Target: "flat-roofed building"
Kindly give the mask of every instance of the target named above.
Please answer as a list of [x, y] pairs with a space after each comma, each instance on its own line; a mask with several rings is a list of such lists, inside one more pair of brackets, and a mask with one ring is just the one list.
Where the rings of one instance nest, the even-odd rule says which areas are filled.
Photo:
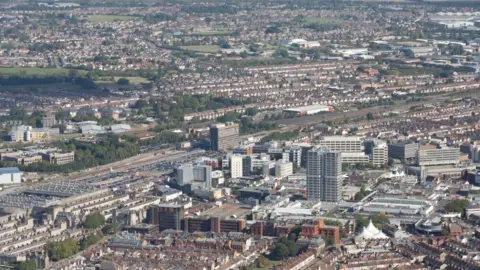
[[318, 146], [323, 147], [333, 152], [339, 152], [343, 153], [352, 152], [363, 152], [364, 149], [362, 140], [358, 137], [354, 136], [324, 136], [319, 142]]
[[397, 143], [392, 143], [388, 144], [388, 154], [390, 158], [399, 159], [403, 161], [405, 161], [416, 158], [417, 153], [419, 148], [419, 144], [418, 143], [410, 142], [395, 142]]
[[365, 143], [365, 152], [369, 157], [370, 162], [376, 166], [380, 166], [384, 165], [388, 163], [388, 147], [386, 142], [381, 140], [374, 139], [372, 140], [366, 140]]
[[75, 158], [75, 153], [76, 152], [73, 151], [69, 152], [52, 152], [42, 153], [42, 159], [52, 164], [61, 165], [68, 164], [74, 162]]
[[456, 147], [430, 147], [421, 145], [419, 149], [417, 155], [417, 166], [428, 166], [443, 165], [458, 164], [460, 161], [460, 149]]
[[233, 123], [229, 123], [225, 124], [221, 124], [213, 125], [210, 128], [210, 132], [211, 150], [216, 151], [223, 151], [228, 149], [232, 149], [238, 146], [239, 142], [239, 131], [240, 129], [239, 124]]

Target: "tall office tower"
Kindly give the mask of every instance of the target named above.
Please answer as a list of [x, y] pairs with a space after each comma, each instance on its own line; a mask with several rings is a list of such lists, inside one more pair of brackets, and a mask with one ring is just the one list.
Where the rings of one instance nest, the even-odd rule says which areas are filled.
[[332, 152], [325, 148], [315, 148], [307, 152], [307, 167], [306, 171], [307, 181], [307, 196], [309, 199], [333, 202], [338, 202], [341, 198], [341, 188], [343, 183], [342, 172], [342, 157], [340, 152]]
[[243, 160], [244, 156], [240, 155], [232, 155], [231, 157], [230, 166], [231, 174], [231, 178], [239, 178], [243, 176]]
[[47, 114], [47, 115], [43, 117], [41, 121], [43, 129], [44, 128], [49, 128], [55, 125], [56, 125], [56, 120], [55, 115], [49, 114]]
[[148, 209], [147, 214], [147, 223], [152, 224], [159, 225], [159, 230], [162, 231], [167, 229], [180, 230], [182, 229], [182, 222], [185, 216], [185, 212], [184, 205], [172, 204], [159, 204], [157, 205], [153, 205]]
[[388, 146], [386, 142], [381, 140], [375, 139], [369, 139], [365, 141], [365, 152], [369, 157], [369, 161], [374, 164], [372, 165], [380, 166], [384, 165], [388, 163]]
[[212, 172], [212, 167], [208, 165], [195, 165], [193, 168], [193, 175], [194, 181], [204, 182], [205, 183], [205, 187], [210, 188], [211, 188], [212, 180], [211, 174]]
[[193, 169], [194, 168], [192, 164], [185, 164], [177, 168], [177, 184], [181, 186], [188, 184], [189, 184], [194, 180]]
[[210, 132], [211, 150], [216, 151], [221, 151], [234, 148], [238, 146], [239, 140], [239, 124], [231, 123], [221, 124], [214, 125], [210, 127]]

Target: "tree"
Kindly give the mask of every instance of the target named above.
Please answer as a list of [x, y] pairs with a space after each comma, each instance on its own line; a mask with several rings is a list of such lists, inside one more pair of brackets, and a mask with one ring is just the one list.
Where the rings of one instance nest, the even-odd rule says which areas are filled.
[[256, 265], [257, 263], [257, 268], [269, 268], [271, 265], [271, 263], [269, 259], [262, 255], [261, 254], [257, 260]]
[[134, 105], [134, 108], [139, 109], [141, 109], [149, 105], [148, 102], [148, 101], [141, 99], [139, 100], [137, 100]]
[[284, 245], [287, 246], [289, 252], [289, 256], [296, 256], [298, 252], [298, 249], [296, 245], [294, 240], [289, 238], [283, 237], [282, 236], [279, 240], [279, 243]]
[[104, 235], [103, 234], [100, 230], [99, 232], [88, 235], [88, 236], [80, 241], [80, 248], [81, 250], [85, 250], [92, 245], [95, 244], [102, 239]]
[[127, 78], [120, 78], [117, 80], [117, 84], [120, 85], [129, 85], [130, 82], [129, 81]]
[[274, 57], [288, 58], [289, 57], [289, 53], [287, 49], [281, 48], [279, 49], [277, 49], [273, 54]]
[[290, 253], [288, 248], [285, 244], [281, 243], [278, 243], [275, 247], [273, 251], [274, 257], [280, 260], [286, 259], [289, 255]]
[[374, 118], [372, 113], [370, 112], [366, 114], [368, 115], [366, 116], [368, 121], [375, 119]]
[[85, 227], [91, 229], [98, 228], [104, 225], [105, 223], [105, 218], [102, 214], [98, 213], [95, 213], [87, 215], [85, 223]]
[[463, 213], [466, 208], [468, 207], [470, 201], [462, 199], [464, 200], [453, 200], [446, 204], [444, 208], [447, 211], [452, 212]]
[[29, 261], [24, 261], [20, 262], [16, 265], [14, 269], [17, 270], [36, 270], [37, 268], [36, 262], [32, 260], [27, 260]]
[[54, 261], [58, 261], [69, 257], [79, 252], [79, 247], [74, 239], [68, 238], [68, 239], [58, 242], [53, 242], [47, 243], [46, 248], [46, 250], [50, 258]]
[[257, 114], [258, 110], [258, 109], [254, 107], [249, 107], [251, 108], [247, 108], [245, 112], [246, 115], [251, 116], [255, 116]]
[[103, 234], [108, 235], [114, 234], [120, 232], [122, 229], [122, 225], [119, 223], [112, 223], [107, 225], [103, 228], [102, 229]]

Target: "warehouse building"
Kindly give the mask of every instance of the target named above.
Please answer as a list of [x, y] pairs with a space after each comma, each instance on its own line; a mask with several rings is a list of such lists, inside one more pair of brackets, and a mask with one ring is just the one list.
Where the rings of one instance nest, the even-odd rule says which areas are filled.
[[8, 167], [4, 168], [0, 168], [0, 184], [14, 184], [21, 183], [22, 176], [22, 172], [16, 167]]
[[322, 105], [319, 104], [315, 105], [311, 105], [307, 106], [295, 107], [282, 110], [286, 113], [296, 115], [313, 115], [322, 112], [333, 112], [334, 110], [332, 106]]

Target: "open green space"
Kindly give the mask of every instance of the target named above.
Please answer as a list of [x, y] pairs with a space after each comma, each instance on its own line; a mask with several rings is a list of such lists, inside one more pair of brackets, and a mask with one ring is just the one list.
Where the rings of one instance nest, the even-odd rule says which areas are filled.
[[25, 90], [32, 91], [32, 90], [36, 91], [49, 90], [47, 91], [58, 90], [80, 90], [83, 88], [79, 85], [78, 85], [71, 83], [54, 83], [50, 84], [36, 84], [14, 85], [2, 85], [1, 89], [0, 90], [6, 91], [10, 91], [19, 90], [17, 91]]
[[207, 53], [215, 53], [220, 51], [220, 47], [217, 45], [194, 45], [192, 46], [180, 46], [182, 49], [191, 51]]
[[136, 20], [141, 18], [136, 16], [118, 15], [90, 15], [87, 20], [91, 22], [108, 22], [119, 21]]
[[[27, 67], [4, 67], [0, 68], [0, 75], [33, 75], [42, 76], [63, 75], [68, 75], [70, 70], [71, 69], [61, 68], [47, 68]], [[86, 71], [82, 70], [75, 70], [80, 74], [86, 74]]]
[[333, 23], [340, 24], [345, 22], [345, 20], [339, 18], [325, 17], [306, 17], [305, 21], [307, 22], [305, 23]]
[[[123, 78], [128, 79], [130, 84], [136, 84], [147, 83], [151, 82], [147, 79], [142, 77], [130, 77], [115, 76], [111, 77], [101, 77], [100, 79], [95, 81], [95, 83], [100, 84], [116, 84], [118, 80], [118, 79]], [[113, 80], [110, 79], [113, 78]]]
[[270, 260], [271, 265], [268, 267], [256, 267], [253, 269], [258, 270], [267, 270], [271, 269], [275, 266], [281, 263], [283, 261]]

